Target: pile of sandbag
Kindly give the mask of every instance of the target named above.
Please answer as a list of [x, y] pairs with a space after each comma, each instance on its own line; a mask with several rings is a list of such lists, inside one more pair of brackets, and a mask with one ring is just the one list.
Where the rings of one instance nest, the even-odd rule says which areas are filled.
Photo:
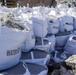
[[6, 22], [2, 23], [1, 31], [0, 44], [0, 50], [1, 48], [0, 52], [1, 50], [0, 55], [0, 61], [1, 59], [0, 66], [0, 70], [6, 69], [11, 67], [15, 65], [19, 62], [21, 54], [21, 46], [24, 41], [25, 39], [26, 41], [27, 35], [27, 30], [23, 27], [19, 25], [8, 20]]

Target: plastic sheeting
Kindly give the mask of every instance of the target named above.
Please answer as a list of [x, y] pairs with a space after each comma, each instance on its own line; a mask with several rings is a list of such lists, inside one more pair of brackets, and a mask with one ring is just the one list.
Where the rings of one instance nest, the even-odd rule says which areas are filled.
[[64, 50], [70, 53], [71, 54], [76, 54], [76, 35], [71, 35], [68, 40], [64, 48]]

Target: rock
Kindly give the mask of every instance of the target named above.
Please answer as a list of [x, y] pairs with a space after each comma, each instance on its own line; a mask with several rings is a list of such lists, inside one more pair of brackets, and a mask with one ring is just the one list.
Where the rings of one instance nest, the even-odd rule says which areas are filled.
[[60, 75], [60, 71], [58, 70], [54, 70], [51, 75]]
[[75, 69], [76, 67], [76, 55], [73, 55], [71, 56], [67, 59], [65, 61], [67, 66], [69, 66], [73, 69]]
[[70, 70], [68, 70], [62, 66], [61, 67], [60, 69], [55, 69], [52, 73], [51, 75], [74, 75], [74, 73]]

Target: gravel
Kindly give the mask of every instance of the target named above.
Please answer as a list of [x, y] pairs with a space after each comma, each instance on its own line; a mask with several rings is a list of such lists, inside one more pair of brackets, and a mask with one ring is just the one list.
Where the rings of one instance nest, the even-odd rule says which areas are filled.
[[22, 30], [26, 29], [22, 26], [20, 26], [20, 25], [9, 20], [5, 22], [6, 23], [1, 26], [3, 26], [14, 29]]

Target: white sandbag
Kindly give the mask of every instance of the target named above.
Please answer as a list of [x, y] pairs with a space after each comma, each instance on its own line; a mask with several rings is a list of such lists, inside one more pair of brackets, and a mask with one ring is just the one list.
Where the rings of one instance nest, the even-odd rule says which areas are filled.
[[68, 31], [72, 31], [74, 29], [73, 26], [73, 17], [71, 16], [62, 16], [64, 17], [60, 18], [60, 32]]
[[72, 32], [62, 32], [64, 33], [60, 33], [56, 34], [56, 46], [60, 47], [60, 46], [64, 47], [67, 42], [68, 39], [71, 33]]
[[20, 61], [23, 62], [27, 62], [40, 64], [48, 65], [50, 60], [50, 54], [44, 51], [35, 49], [36, 50], [32, 50], [28, 52], [22, 53]]
[[11, 29], [13, 28], [3, 27], [2, 25], [1, 29], [1, 33], [0, 44], [0, 50], [1, 48], [0, 53], [0, 61], [1, 59], [0, 64], [0, 70], [6, 69], [11, 67], [17, 64], [19, 61], [21, 55], [21, 51], [20, 48], [22, 44], [24, 41], [25, 40], [26, 40], [27, 35], [27, 31], [26, 30], [20, 31], [22, 30]]
[[5, 74], [10, 75], [30, 75], [30, 73], [25, 63], [19, 62], [18, 64], [13, 67], [8, 69], [1, 72], [0, 75], [7, 75]]
[[54, 51], [55, 50], [55, 46], [56, 40], [55, 35], [50, 35], [45, 38], [51, 43], [50, 47], [50, 51]]
[[36, 37], [45, 37], [47, 35], [48, 29], [47, 31], [48, 27], [47, 22], [45, 18], [41, 19], [43, 18], [37, 17], [39, 18], [32, 18], [33, 23], [33, 27], [34, 33]]
[[19, 45], [23, 43], [24, 41], [25, 39], [26, 41], [28, 31], [26, 30], [20, 31], [22, 30], [17, 30], [5, 27], [1, 27], [1, 40], [2, 38], [1, 42], [4, 41], [2, 42], [10, 41], [11, 39], [11, 44], [13, 42], [15, 44]]
[[55, 34], [57, 34], [59, 30], [59, 20], [57, 19], [51, 19], [48, 24], [48, 33]]
[[30, 30], [28, 33], [27, 37], [25, 41], [22, 46], [22, 50], [21, 48], [22, 52], [27, 52], [31, 50], [35, 45], [35, 37], [33, 31], [34, 30]]
[[40, 38], [37, 38], [36, 41], [35, 45], [33, 49], [37, 49], [42, 50], [48, 52], [49, 52], [51, 43], [45, 38], [44, 39]]
[[48, 71], [48, 69], [45, 65], [41, 65], [32, 63], [26, 63], [29, 71], [31, 75], [47, 75]]
[[64, 48], [64, 50], [70, 53], [71, 54], [76, 54], [76, 35], [71, 35], [68, 40]]
[[[21, 54], [21, 52], [20, 48], [15, 47], [17, 48], [15, 48], [14, 46], [14, 49], [5, 50], [1, 50], [0, 55], [0, 70], [2, 70], [12, 67], [17, 64], [18, 64]], [[3, 46], [2, 45], [5, 45], [3, 44], [1, 44], [0, 49], [1, 47], [2, 46], [3, 49]], [[7, 42], [7, 44], [6, 47], [8, 44]], [[9, 44], [9, 46], [10, 46], [10, 45]]]

